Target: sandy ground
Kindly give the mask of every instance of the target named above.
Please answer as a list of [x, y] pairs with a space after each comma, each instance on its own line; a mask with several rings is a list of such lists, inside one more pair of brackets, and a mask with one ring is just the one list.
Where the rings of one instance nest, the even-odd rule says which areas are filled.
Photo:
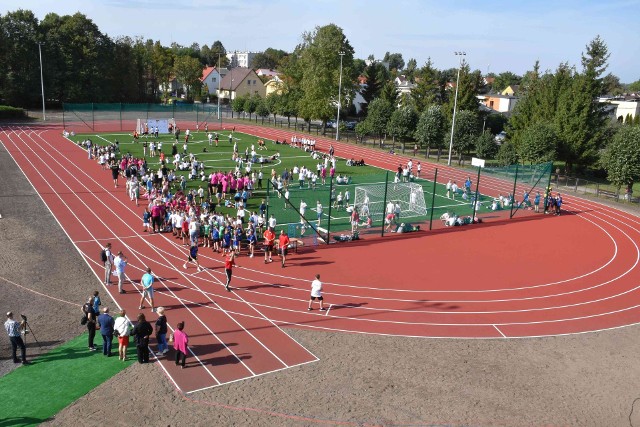
[[[85, 426], [108, 424], [114, 426], [173, 426], [376, 425], [530, 426], [555, 425], [588, 426], [617, 426], [640, 425], [640, 401], [631, 415], [634, 399], [640, 396], [639, 327], [628, 327], [612, 331], [554, 338], [509, 340], [468, 340], [414, 339], [317, 332], [288, 329], [290, 334], [320, 358], [319, 362], [183, 397], [175, 390], [157, 365], [133, 365], [59, 413], [48, 425], [69, 426], [81, 422]], [[81, 303], [99, 284], [49, 212], [0, 145], [0, 168], [3, 184], [0, 202], [0, 310], [26, 314], [40, 344], [47, 349], [83, 332], [79, 322]], [[6, 333], [0, 339], [0, 376], [14, 368]], [[30, 340], [29, 355], [37, 354], [39, 348]], [[103, 305], [114, 305], [103, 296]]]

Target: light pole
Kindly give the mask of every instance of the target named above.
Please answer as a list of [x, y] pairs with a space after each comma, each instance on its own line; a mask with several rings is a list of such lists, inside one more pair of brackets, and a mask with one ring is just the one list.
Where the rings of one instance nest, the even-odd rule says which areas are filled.
[[336, 141], [339, 141], [339, 129], [340, 121], [341, 99], [341, 90], [342, 74], [343, 58], [345, 54], [345, 52], [341, 51], [339, 52], [340, 58], [340, 67], [339, 82], [338, 105], [337, 113], [336, 128]]
[[43, 85], [43, 67], [42, 62], [41, 45], [45, 43], [41, 42], [36, 42], [38, 43], [39, 51], [40, 69], [40, 73], [42, 100], [43, 121], [46, 121], [45, 108], [44, 83]]
[[219, 52], [218, 57], [217, 69], [218, 75], [218, 89], [217, 104], [217, 108], [218, 120], [221, 122], [220, 99], [220, 89], [221, 79], [220, 64], [221, 56]]
[[460, 63], [457, 74], [456, 86], [454, 102], [454, 107], [450, 140], [449, 152], [448, 157], [448, 166], [452, 165], [451, 164], [452, 150], [453, 144], [453, 139], [455, 123], [457, 106], [457, 100], [459, 84], [460, 71], [462, 64], [464, 60], [464, 56], [466, 56], [466, 52], [454, 52], [456, 56], [460, 56]]

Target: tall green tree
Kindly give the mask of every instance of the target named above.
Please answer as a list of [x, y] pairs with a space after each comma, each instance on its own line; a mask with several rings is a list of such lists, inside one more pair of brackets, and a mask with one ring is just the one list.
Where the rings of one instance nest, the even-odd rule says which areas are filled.
[[403, 69], [405, 65], [405, 62], [401, 53], [391, 53], [387, 51], [383, 59], [383, 62], [389, 62], [389, 69], [398, 71]]
[[418, 120], [418, 115], [414, 108], [410, 106], [402, 106], [393, 112], [387, 124], [387, 132], [394, 138], [404, 143], [413, 136], [415, 131]]
[[604, 168], [607, 173], [608, 180], [619, 188], [622, 186], [631, 186], [640, 179], [640, 127], [636, 126], [624, 126], [618, 130], [612, 141], [607, 145], [602, 154], [600, 160], [600, 165]]
[[[479, 107], [479, 102], [477, 96], [483, 84], [481, 74], [478, 70], [471, 72], [469, 66], [466, 62], [463, 62], [460, 73], [457, 102], [457, 111], [464, 110], [477, 114]], [[452, 118], [455, 102], [455, 89], [453, 89], [450, 94], [446, 110], [448, 118]]]
[[42, 41], [39, 31], [39, 23], [33, 12], [20, 9], [0, 17], [0, 38], [3, 42], [2, 51], [2, 59], [0, 59], [0, 97], [5, 99], [8, 104], [15, 106], [27, 107], [38, 104], [39, 94], [39, 76], [38, 41]]
[[[298, 104], [299, 113], [305, 120], [314, 119], [321, 120], [325, 128], [327, 120], [336, 115], [338, 98], [340, 98], [342, 111], [346, 111], [348, 106], [348, 100], [353, 99], [355, 91], [353, 69], [353, 57], [354, 51], [342, 29], [333, 23], [303, 34], [303, 42], [299, 49], [302, 74], [301, 84], [302, 96]], [[338, 96], [339, 79], [341, 58], [338, 52], [343, 52], [342, 65], [342, 94]]]
[[411, 95], [414, 100], [417, 111], [421, 113], [430, 105], [437, 102], [438, 103], [442, 102], [441, 93], [442, 95], [439, 79], [439, 75], [438, 70], [435, 69], [430, 58], [429, 57], [424, 66], [417, 72], [416, 83], [416, 87], [411, 91]]
[[486, 159], [494, 159], [498, 152], [499, 147], [495, 140], [493, 135], [489, 132], [484, 132], [477, 137], [475, 149], [476, 154], [479, 158]]
[[199, 91], [201, 85], [202, 67], [200, 61], [190, 56], [179, 56], [175, 58], [174, 68], [174, 72], [178, 81], [184, 84], [187, 89], [187, 97], [189, 100], [190, 94]]
[[522, 77], [510, 71], [505, 71], [495, 76], [495, 79], [492, 86], [494, 92], [500, 92], [505, 89], [509, 86], [515, 85], [519, 85], [522, 79]]
[[527, 128], [516, 146], [519, 159], [523, 162], [529, 162], [532, 164], [542, 163], [555, 160], [557, 145], [557, 137], [553, 126], [549, 123], [539, 122]]
[[500, 166], [506, 166], [516, 164], [519, 160], [516, 148], [513, 142], [507, 141], [501, 145], [498, 151], [496, 158]]
[[427, 157], [429, 157], [431, 149], [437, 149], [437, 160], [440, 161], [441, 152], [445, 142], [446, 128], [446, 119], [439, 105], [432, 105], [424, 110], [420, 116], [414, 135], [414, 137], [419, 144], [427, 149]]
[[383, 100], [393, 106], [398, 104], [399, 97], [399, 93], [398, 89], [396, 85], [393, 80], [388, 80], [383, 85], [378, 98], [383, 99]]
[[366, 125], [370, 132], [381, 140], [386, 133], [387, 129], [387, 125], [394, 111], [394, 106], [382, 98], [376, 98], [369, 106], [367, 118], [365, 119]]
[[362, 92], [363, 97], [368, 104], [378, 97], [384, 84], [388, 79], [388, 73], [385, 67], [380, 63], [372, 62], [364, 69], [364, 75], [367, 79], [366, 86]]
[[477, 114], [474, 112], [463, 110], [457, 113], [453, 136], [453, 148], [458, 156], [458, 164], [461, 164], [463, 154], [469, 154], [470, 151], [475, 148], [475, 143], [479, 134], [479, 126]]

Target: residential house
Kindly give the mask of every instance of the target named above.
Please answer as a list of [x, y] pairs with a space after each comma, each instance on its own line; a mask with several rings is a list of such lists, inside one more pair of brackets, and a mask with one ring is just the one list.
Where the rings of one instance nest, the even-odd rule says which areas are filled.
[[486, 94], [484, 95], [478, 95], [477, 97], [482, 104], [487, 107], [493, 112], [506, 113], [511, 113], [513, 110], [519, 98], [510, 95], [490, 94]]
[[415, 88], [416, 84], [412, 83], [407, 79], [405, 75], [399, 75], [394, 81], [400, 95], [406, 94], [409, 96], [413, 88]]
[[501, 92], [502, 95], [517, 96], [520, 88], [520, 85], [510, 85]]
[[274, 76], [273, 78], [269, 80], [264, 84], [265, 88], [265, 96], [268, 96], [273, 93], [280, 94], [282, 93], [283, 89], [283, 82], [278, 76]]
[[229, 61], [229, 68], [243, 67], [244, 68], [250, 68], [256, 55], [261, 52], [237, 52], [227, 53], [226, 56]]
[[633, 95], [622, 96], [611, 98], [603, 97], [599, 99], [599, 102], [609, 104], [608, 113], [615, 119], [624, 121], [629, 114], [633, 120], [634, 118], [640, 114], [640, 96], [632, 94]]
[[228, 71], [227, 69], [223, 68], [219, 70], [215, 67], [205, 67], [202, 74], [201, 81], [204, 89], [210, 94], [217, 94], [218, 87], [221, 83], [221, 80]]
[[167, 85], [161, 83], [158, 85], [158, 89], [162, 94], [166, 93], [177, 94], [178, 87], [179, 88], [184, 86], [178, 82], [176, 77], [174, 76], [170, 76], [169, 80]]
[[265, 77], [272, 78], [277, 77], [281, 74], [275, 70], [269, 69], [256, 69], [256, 74], [261, 77]]
[[257, 75], [251, 68], [237, 67], [229, 70], [227, 74], [222, 79], [219, 93], [218, 91], [218, 96], [223, 99], [232, 100], [239, 96], [247, 95], [259, 95], [264, 98], [266, 95], [266, 89]]

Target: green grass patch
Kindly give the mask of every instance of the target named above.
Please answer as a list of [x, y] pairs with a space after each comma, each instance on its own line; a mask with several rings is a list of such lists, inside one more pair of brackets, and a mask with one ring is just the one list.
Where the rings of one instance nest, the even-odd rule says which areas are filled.
[[102, 355], [101, 349], [102, 339], [99, 332], [96, 337], [97, 351], [92, 352], [87, 350], [87, 334], [85, 333], [33, 360], [30, 365], [21, 366], [0, 379], [0, 426], [35, 426], [50, 418], [70, 404], [133, 363], [135, 358], [135, 345], [129, 345], [127, 361], [119, 361], [117, 355], [118, 340], [114, 338], [114, 356], [109, 358]]
[[[219, 140], [218, 147], [209, 144], [205, 131], [192, 132], [187, 152], [195, 154], [197, 159], [205, 163], [205, 172], [207, 176], [214, 171], [225, 171], [233, 170], [237, 164], [232, 160], [234, 142], [241, 156], [254, 145], [258, 156], [270, 157], [277, 153], [280, 155], [279, 159], [262, 165], [254, 163], [252, 170], [256, 172], [263, 170], [263, 190], [255, 189], [247, 205], [248, 211], [257, 211], [261, 201], [267, 197], [267, 182], [273, 169], [279, 177], [284, 170], [304, 166], [316, 172], [319, 160], [313, 159], [309, 153], [289, 145], [275, 144], [274, 141], [237, 132], [233, 132], [233, 142], [229, 141], [230, 131], [224, 130], [217, 133]], [[175, 139], [173, 135], [162, 135], [158, 138], [141, 137], [136, 143], [130, 133], [110, 133], [78, 134], [70, 138], [76, 143], [90, 138], [94, 144], [103, 145], [119, 141], [121, 154], [131, 153], [134, 157], [143, 157], [143, 141], [161, 142], [168, 168], [173, 169], [171, 153]], [[320, 177], [315, 190], [309, 189], [306, 181], [304, 190], [299, 189], [298, 176], [294, 174], [290, 190], [290, 200], [293, 206], [298, 208], [302, 199], [308, 204], [306, 218], [311, 222], [316, 223], [315, 201], [320, 201], [323, 206], [323, 218], [321, 226], [326, 228], [328, 220], [330, 195], [329, 184], [322, 186]], [[346, 166], [346, 159], [339, 159], [336, 164], [336, 174], [351, 177], [351, 185], [334, 185], [336, 194], [350, 192], [350, 205], [354, 203], [356, 186], [373, 183], [384, 184], [386, 177], [386, 170], [370, 166]], [[470, 215], [472, 211], [470, 201], [464, 201], [459, 197], [455, 200], [448, 199], [444, 196], [446, 192], [444, 184], [437, 184], [434, 205], [434, 218], [438, 218], [442, 213], [450, 211], [460, 215]], [[280, 226], [284, 226], [292, 234], [289, 224], [299, 224], [300, 217], [292, 207], [284, 208], [284, 199], [279, 199], [272, 189], [269, 200], [269, 212], [274, 214]], [[342, 211], [331, 211], [331, 231], [339, 231], [350, 229], [349, 213]], [[423, 186], [427, 208], [431, 211], [433, 182], [426, 179], [418, 179], [417, 183]], [[199, 180], [188, 181], [187, 189], [198, 189], [201, 185], [206, 194], [207, 183]], [[147, 157], [148, 166], [155, 171], [160, 166], [158, 157], [153, 158]], [[428, 216], [403, 217], [405, 221], [416, 223], [428, 220]], [[215, 211], [235, 215], [235, 209], [218, 206]], [[183, 153], [183, 135], [176, 145], [177, 152]], [[266, 144], [266, 150], [258, 150], [258, 139], [264, 139]], [[176, 171], [176, 175], [188, 176], [189, 171]], [[392, 183], [394, 175], [391, 171], [387, 177]], [[490, 198], [481, 195], [480, 199], [486, 203]], [[390, 188], [389, 193], [390, 200], [394, 197]], [[414, 172], [416, 165], [417, 159], [414, 163]], [[336, 156], [341, 154], [338, 149]], [[458, 182], [459, 187], [464, 183]]]

